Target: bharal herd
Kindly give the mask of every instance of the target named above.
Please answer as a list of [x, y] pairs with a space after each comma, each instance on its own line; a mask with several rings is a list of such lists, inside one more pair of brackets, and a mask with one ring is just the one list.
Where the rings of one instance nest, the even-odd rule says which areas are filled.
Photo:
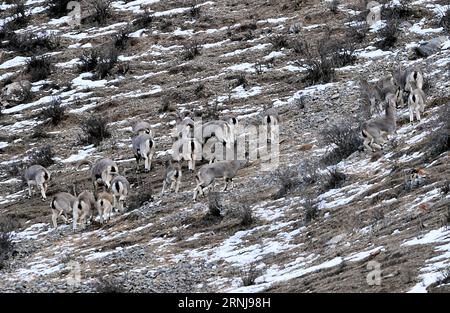
[[418, 69], [410, 69], [402, 70], [400, 69], [393, 72], [390, 77], [384, 78], [373, 84], [368, 83], [365, 79], [361, 79], [361, 88], [368, 101], [370, 115], [372, 115], [378, 102], [380, 111], [383, 111], [383, 102], [385, 112], [384, 116], [375, 118], [363, 123], [362, 128], [363, 143], [365, 148], [370, 151], [374, 151], [381, 150], [383, 146], [392, 134], [396, 133], [397, 124], [396, 113], [396, 107], [404, 107], [404, 100], [407, 96], [407, 102], [409, 107], [410, 123], [414, 123], [414, 114], [419, 122], [421, 119], [421, 113], [424, 112], [426, 97], [423, 91], [424, 77], [422, 72]]
[[[425, 95], [422, 89], [424, 81], [423, 73], [419, 69], [396, 70], [387, 78], [382, 79], [375, 83], [370, 83], [360, 78], [360, 88], [368, 100], [370, 116], [378, 109], [382, 113], [384, 103], [384, 115], [369, 119], [362, 126], [363, 147], [370, 151], [381, 150], [389, 137], [396, 132], [396, 108], [403, 105], [406, 98], [410, 113], [410, 122], [413, 123], [415, 117], [419, 122], [425, 106]], [[124, 212], [124, 204], [130, 190], [130, 184], [126, 178], [119, 173], [119, 168], [115, 162], [108, 158], [102, 158], [93, 164], [87, 161], [80, 162], [77, 169], [86, 164], [90, 165], [91, 177], [94, 188], [93, 192], [86, 190], [77, 196], [66, 192], [56, 193], [50, 204], [52, 212], [52, 222], [55, 229], [59, 216], [68, 224], [68, 213], [73, 216], [73, 231], [80, 223], [84, 228], [88, 221], [93, 219], [96, 209], [101, 223], [108, 221], [113, 210]], [[170, 184], [170, 191], [178, 192], [181, 184], [182, 172], [181, 162], [186, 160], [189, 170], [195, 171], [196, 162], [207, 158], [200, 150], [210, 151], [217, 143], [221, 143], [226, 147], [236, 147], [238, 118], [233, 117], [223, 120], [214, 120], [201, 125], [202, 137], [192, 136], [195, 124], [191, 118], [176, 115], [177, 123], [170, 136], [175, 140], [171, 159], [166, 160], [161, 196]], [[223, 191], [227, 190], [229, 183], [233, 188], [233, 179], [239, 170], [248, 160], [238, 160], [235, 153], [233, 160], [217, 161], [211, 152], [208, 164], [204, 165], [197, 171], [195, 188], [193, 192], [193, 200], [210, 188], [216, 179], [223, 178], [225, 183]], [[144, 120], [133, 126], [132, 150], [135, 155], [137, 171], [141, 160], [143, 159], [145, 172], [149, 172], [155, 150], [155, 143], [151, 125]], [[28, 185], [30, 198], [32, 194], [32, 184], [39, 189], [43, 200], [46, 200], [46, 193], [51, 174], [47, 169], [39, 165], [33, 165], [26, 170], [24, 175]], [[278, 111], [274, 108], [269, 108], [262, 115], [261, 120], [271, 139], [279, 121]], [[99, 193], [99, 186], [103, 189]]]

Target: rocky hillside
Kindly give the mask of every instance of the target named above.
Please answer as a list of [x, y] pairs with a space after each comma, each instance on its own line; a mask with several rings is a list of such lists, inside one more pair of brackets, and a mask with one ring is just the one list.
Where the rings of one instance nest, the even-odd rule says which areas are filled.
[[[450, 7], [447, 0], [379, 1], [379, 18], [366, 22], [371, 12], [364, 1], [274, 0], [215, 1], [151, 0], [117, 1], [83, 1], [68, 14], [65, 5], [70, 1], [28, 0], [0, 3], [0, 85], [3, 94], [0, 120], [0, 290], [4, 292], [358, 292], [448, 292], [450, 284], [450, 172], [449, 160], [450, 104]], [[174, 113], [200, 117], [205, 121], [232, 115], [244, 126], [259, 124], [262, 112], [269, 107], [277, 108], [280, 118], [279, 166], [265, 169], [263, 160], [250, 161], [236, 176], [234, 189], [222, 192], [222, 180], [208, 196], [192, 201], [196, 175], [184, 167], [180, 192], [161, 195], [165, 160], [170, 156], [172, 145], [170, 133], [175, 124]], [[80, 160], [94, 161], [102, 156], [114, 159], [133, 187], [124, 214], [115, 213], [107, 225], [95, 220], [84, 229], [73, 232], [70, 225], [51, 226], [50, 200], [55, 193], [92, 190], [88, 171], [76, 167]], [[360, 126], [370, 118], [360, 84], [362, 78], [374, 83], [401, 68], [419, 68], [425, 75], [426, 106], [421, 121], [410, 124], [408, 107], [397, 107], [397, 130], [380, 152], [363, 151]], [[143, 119], [152, 123], [157, 152], [150, 173], [136, 172], [131, 144], [133, 124]], [[24, 168], [34, 163], [45, 164], [52, 174], [46, 202], [35, 194], [31, 199], [22, 176]]]

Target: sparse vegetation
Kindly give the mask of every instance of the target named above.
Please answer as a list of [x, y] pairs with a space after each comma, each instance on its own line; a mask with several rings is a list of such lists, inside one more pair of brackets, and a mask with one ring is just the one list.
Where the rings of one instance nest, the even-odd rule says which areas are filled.
[[98, 62], [100, 55], [100, 53], [98, 49], [92, 49], [87, 52], [84, 53], [80, 58], [80, 64], [78, 64], [78, 68], [79, 72], [89, 72], [93, 71], [97, 68]]
[[198, 43], [194, 42], [192, 42], [183, 46], [182, 59], [185, 60], [193, 60], [193, 59], [201, 54], [201, 47]]
[[220, 202], [220, 198], [219, 194], [214, 192], [210, 192], [208, 195], [208, 210], [209, 208], [208, 214], [214, 217], [221, 217], [221, 213], [223, 209], [223, 207]]
[[254, 220], [251, 209], [249, 205], [241, 205], [239, 208], [239, 212], [241, 220], [241, 221], [240, 225], [246, 227], [247, 227], [253, 224]]
[[442, 125], [428, 137], [428, 142], [426, 150], [426, 158], [434, 158], [447, 151], [449, 151], [450, 147], [450, 104], [446, 104], [437, 113], [439, 117], [439, 123]]
[[110, 278], [100, 278], [95, 286], [96, 292], [101, 293], [113, 294], [118, 293], [126, 293], [127, 291], [123, 285], [124, 285], [123, 281], [119, 281], [118, 279]]
[[286, 48], [289, 46], [288, 41], [286, 36], [281, 34], [276, 34], [278, 35], [271, 36], [269, 39], [269, 40], [272, 45], [274, 50], [278, 50], [282, 48]]
[[59, 18], [68, 14], [68, 4], [73, 0], [50, 0], [49, 2], [48, 0], [49, 7], [47, 11], [49, 16], [53, 18]]
[[361, 23], [360, 23], [355, 26], [349, 27], [347, 32], [346, 33], [346, 40], [349, 41], [356, 43], [362, 43], [367, 36], [368, 31], [368, 27], [367, 23], [363, 22]]
[[241, 86], [245, 89], [247, 89], [249, 85], [249, 83], [247, 77], [243, 74], [239, 74], [235, 79], [235, 81], [232, 86], [235, 88], [239, 86]]
[[112, 74], [112, 70], [113, 70], [118, 61], [118, 52], [116, 48], [114, 47], [107, 47], [100, 55], [98, 61], [98, 63], [95, 70], [96, 76], [97, 78], [102, 79], [111, 74]]
[[210, 191], [207, 195], [208, 199], [208, 211], [201, 219], [200, 224], [202, 225], [206, 225], [213, 224], [219, 222], [223, 219], [222, 212], [225, 208], [223, 207], [221, 198], [219, 193]]
[[323, 185], [323, 192], [325, 192], [331, 189], [334, 189], [341, 188], [345, 181], [346, 181], [347, 177], [345, 174], [340, 171], [339, 171], [337, 167], [333, 167], [330, 171], [329, 169], [326, 175], [326, 179]]
[[112, 0], [91, 0], [91, 5], [93, 10], [93, 14], [90, 18], [99, 25], [105, 25], [108, 20], [112, 17], [112, 10], [111, 6]]
[[242, 273], [242, 280], [243, 286], [251, 286], [255, 284], [255, 280], [261, 275], [261, 271], [256, 269], [256, 268], [253, 264], [248, 270]]
[[189, 13], [192, 18], [198, 19], [200, 16], [201, 11], [201, 7], [199, 6], [198, 5], [197, 1], [193, 1], [190, 6], [190, 8]]
[[335, 78], [335, 70], [332, 61], [326, 58], [322, 58], [318, 59], [314, 58], [309, 58], [306, 62], [307, 69], [307, 73], [303, 80], [308, 86], [310, 86], [323, 83], [327, 83], [332, 82]]
[[296, 40], [291, 42], [289, 45], [290, 48], [297, 54], [302, 57], [302, 56], [306, 56], [310, 55], [310, 51], [311, 49], [309, 44], [306, 40], [302, 39], [296, 39]]
[[25, 162], [21, 161], [19, 161], [11, 164], [5, 165], [4, 165], [0, 168], [11, 177], [20, 178], [21, 178], [22, 175], [24, 170], [25, 170], [26, 166]]
[[277, 192], [273, 197], [273, 199], [279, 199], [285, 196], [290, 192], [296, 189], [300, 185], [300, 181], [297, 174], [293, 168], [283, 168], [277, 170], [274, 175], [276, 181], [279, 186], [279, 190]]
[[127, 48], [130, 42], [130, 34], [132, 31], [132, 27], [131, 25], [127, 25], [127, 26], [120, 29], [118, 33], [114, 35], [114, 47], [118, 49], [119, 50], [123, 50]]
[[144, 29], [142, 28], [147, 28], [153, 23], [154, 19], [149, 10], [148, 9], [144, 9], [146, 10], [142, 13], [139, 13], [136, 17], [132, 24], [135, 30]]
[[381, 18], [385, 20], [392, 20], [403, 21], [408, 20], [414, 17], [415, 12], [414, 11], [409, 5], [410, 1], [408, 0], [399, 0], [396, 5], [383, 5], [382, 7], [381, 14]]
[[78, 67], [79, 72], [94, 72], [97, 79], [102, 79], [107, 76], [112, 74], [112, 70], [114, 69], [118, 62], [118, 52], [115, 45], [105, 47], [103, 50], [96, 49], [92, 49], [88, 52], [84, 53], [80, 58], [80, 63]]
[[353, 127], [351, 123], [347, 121], [343, 121], [339, 123], [334, 123], [329, 126], [322, 131], [321, 135], [325, 144], [335, 145], [335, 148], [330, 152], [325, 155], [322, 159], [322, 163], [326, 165], [331, 165], [339, 163], [341, 160], [345, 159], [353, 153], [359, 150], [362, 144], [362, 140], [360, 135], [358, 129]]
[[328, 2], [328, 7], [331, 13], [336, 14], [338, 13], [338, 9], [339, 1], [337, 0], [330, 0], [332, 1]]
[[441, 216], [441, 226], [447, 228], [447, 230], [450, 226], [450, 206], [445, 213]]
[[14, 251], [14, 245], [12, 241], [11, 235], [11, 231], [17, 227], [17, 223], [8, 217], [2, 216], [0, 218], [0, 271], [5, 268], [7, 260], [13, 255]]
[[30, 137], [33, 139], [42, 139], [49, 138], [49, 136], [45, 130], [44, 127], [40, 126], [36, 127], [35, 127], [33, 132]]
[[306, 225], [307, 225], [312, 221], [318, 217], [318, 206], [316, 202], [309, 198], [305, 199], [303, 204], [304, 212], [303, 224]]
[[[439, 268], [442, 252], [424, 245], [409, 245], [421, 238], [440, 237], [450, 226], [448, 165], [450, 121], [448, 80], [450, 72], [445, 45], [436, 44], [438, 52], [409, 63], [413, 48], [427, 45], [432, 40], [444, 41], [443, 32], [433, 32], [438, 22], [449, 33], [448, 21], [436, 13], [444, 0], [410, 5], [411, 9], [395, 8], [398, 1], [383, 0], [383, 20], [369, 29], [367, 22], [355, 23], [355, 18], [367, 19], [367, 0], [347, 2], [337, 0], [237, 1], [121, 1], [82, 0], [83, 27], [72, 27], [66, 18], [48, 21], [66, 15], [68, 1], [47, 0], [20, 8], [29, 16], [0, 26], [0, 88], [8, 91], [1, 100], [0, 153], [0, 290], [25, 292], [92, 291], [112, 293], [152, 291], [201, 292], [263, 289], [267, 292], [366, 291], [378, 292], [428, 288], [429, 277], [448, 284], [441, 291], [449, 290], [448, 268]], [[196, 172], [184, 171], [180, 192], [160, 194], [164, 172], [163, 160], [170, 158], [175, 118], [202, 116], [204, 122], [239, 117], [238, 143], [261, 157], [251, 161], [235, 175], [236, 188], [222, 192], [223, 179], [216, 179], [204, 198], [192, 201]], [[379, 86], [398, 69], [421, 69], [424, 74], [424, 91], [428, 99], [421, 122], [409, 123], [407, 106], [398, 109], [397, 130], [379, 152], [362, 151], [361, 124], [369, 118], [359, 111], [360, 95], [359, 77]], [[101, 224], [95, 209], [87, 227], [81, 227], [74, 239], [70, 225], [49, 231], [51, 198], [60, 191], [79, 194], [82, 190], [94, 191], [87, 166], [75, 171], [79, 158], [95, 162], [101, 158], [110, 158], [118, 162], [120, 172], [132, 185], [126, 203], [128, 214], [113, 214], [111, 219]], [[135, 171], [130, 148], [132, 129], [139, 121], [147, 121], [154, 127], [156, 147], [150, 175]], [[28, 198], [27, 184], [18, 180], [31, 163], [47, 165], [52, 162], [47, 201], [41, 201], [37, 185], [32, 196]], [[252, 128], [280, 122], [278, 170], [265, 171], [265, 148], [274, 153], [265, 136], [253, 137]], [[31, 85], [34, 100], [20, 106], [14, 88], [7, 84], [41, 80]], [[367, 262], [373, 260], [382, 263], [383, 285], [366, 284]], [[1, 228], [4, 217], [18, 218], [26, 228], [17, 235]], [[36, 259], [36, 267], [53, 267], [39, 275], [27, 270], [27, 261]], [[11, 0], [0, 5], [5, 23], [14, 11]], [[109, 3], [102, 14], [91, 10], [91, 3]], [[261, 114], [271, 108], [279, 114], [279, 120]], [[385, 55], [372, 46], [381, 39], [376, 46], [393, 51]], [[70, 284], [78, 280], [80, 268], [83, 281], [80, 286]], [[196, 163], [197, 170], [208, 162], [203, 159]], [[421, 269], [435, 266], [439, 269], [424, 273]], [[58, 38], [44, 34], [62, 34], [60, 48]], [[79, 236], [83, 244], [74, 246]], [[400, 277], [407, 273], [407, 283]]]
[[54, 159], [54, 153], [51, 145], [47, 145], [42, 148], [36, 150], [31, 153], [29, 157], [29, 164], [32, 165], [38, 164], [44, 167], [47, 167], [55, 163]]
[[7, 45], [8, 49], [11, 49], [19, 52], [26, 53], [31, 54], [29, 53], [35, 54], [41, 52], [52, 51], [60, 46], [60, 38], [54, 35], [42, 35], [34, 34], [30, 32], [26, 32], [22, 33], [12, 33], [8, 35], [9, 41]]
[[27, 62], [25, 72], [29, 77], [31, 82], [36, 82], [48, 78], [52, 72], [54, 67], [52, 58], [45, 56], [37, 57], [33, 56]]
[[375, 46], [380, 49], [384, 50], [388, 50], [392, 48], [396, 44], [398, 37], [399, 32], [398, 25], [398, 20], [391, 18], [386, 21], [386, 25], [380, 32], [380, 34], [383, 39], [375, 43]]
[[444, 30], [448, 33], [450, 33], [450, 9], [448, 9], [444, 12], [443, 12], [441, 17], [439, 21], [439, 26], [444, 28]]
[[385, 217], [384, 212], [382, 207], [375, 207], [375, 208], [372, 212], [372, 217], [375, 222], [380, 221], [382, 221], [384, 218]]
[[111, 137], [111, 134], [108, 128], [107, 123], [107, 119], [100, 116], [93, 116], [82, 122], [81, 128], [85, 136], [81, 139], [83, 143], [98, 145], [104, 140]]
[[61, 106], [61, 100], [58, 98], [53, 98], [51, 102], [47, 107], [43, 109], [41, 113], [44, 117], [44, 118], [49, 119], [49, 121], [52, 125], [56, 126], [57, 125], [64, 119], [65, 115], [65, 108]]

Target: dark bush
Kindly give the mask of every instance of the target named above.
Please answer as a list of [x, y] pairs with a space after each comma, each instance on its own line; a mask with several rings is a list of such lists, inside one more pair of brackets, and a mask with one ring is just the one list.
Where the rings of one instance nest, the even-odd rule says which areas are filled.
[[250, 22], [248, 23], [247, 23], [240, 25], [237, 27], [235, 29], [236, 32], [245, 32], [252, 31], [257, 29], [257, 25], [256, 22]]
[[142, 181], [137, 179], [136, 183], [132, 181], [132, 176], [127, 179], [135, 186], [134, 189], [139, 191], [131, 194], [127, 201], [128, 206], [130, 211], [137, 209], [143, 206], [145, 203], [154, 201], [154, 194], [152, 186], [149, 181]]
[[250, 206], [246, 204], [242, 204], [240, 203], [232, 207], [228, 210], [227, 215], [228, 218], [235, 219], [239, 220], [239, 225], [245, 227], [247, 227], [251, 225], [255, 222]]
[[448, 207], [446, 213], [444, 213], [441, 217], [441, 223], [442, 227], [450, 228], [450, 207]]
[[148, 28], [152, 23], [154, 19], [154, 18], [150, 12], [146, 9], [143, 13], [139, 13], [136, 17], [136, 18], [132, 23], [133, 27], [137, 30], [139, 29]]
[[445, 152], [449, 151], [450, 147], [450, 103], [443, 106], [438, 112], [440, 127], [431, 134], [428, 138], [428, 142], [427, 146], [426, 153], [427, 158], [432, 158], [436, 157]]
[[254, 266], [251, 266], [248, 271], [244, 272], [241, 279], [242, 279], [243, 285], [244, 286], [250, 286], [255, 284], [255, 280], [261, 275], [261, 271], [256, 269]]
[[25, 162], [21, 161], [17, 162], [15, 162], [11, 164], [2, 166], [1, 170], [5, 172], [11, 177], [20, 178], [22, 175], [26, 167], [26, 166]]
[[276, 194], [272, 195], [274, 200], [284, 197], [291, 192], [299, 187], [301, 182], [298, 177], [298, 173], [292, 168], [281, 168], [274, 172], [274, 177], [276, 184], [280, 187]]
[[95, 287], [97, 293], [103, 293], [111, 294], [118, 293], [126, 293], [127, 291], [123, 285], [124, 285], [123, 281], [121, 281], [117, 279], [109, 278], [100, 278]]
[[352, 65], [356, 62], [357, 58], [355, 54], [354, 55], [355, 50], [355, 46], [347, 46], [341, 45], [343, 46], [338, 46], [332, 55], [332, 61], [331, 61], [334, 67], [343, 67], [348, 65]]
[[108, 19], [112, 18], [111, 0], [91, 0], [91, 4], [93, 9], [93, 16], [91, 17], [94, 22], [98, 23], [98, 25], [105, 25]]
[[235, 88], [239, 86], [242, 86], [246, 90], [249, 85], [249, 83], [247, 77], [246, 78], [245, 74], [240, 74], [235, 78], [235, 82], [233, 84], [233, 88]]
[[80, 58], [80, 64], [78, 64], [78, 68], [79, 72], [89, 72], [93, 71], [97, 68], [98, 62], [100, 55], [99, 50], [95, 49], [91, 49], [89, 52], [85, 52]]
[[201, 53], [201, 46], [197, 45], [199, 44], [195, 42], [194, 42], [184, 45], [182, 55], [182, 59], [185, 60], [191, 60], [200, 55]]
[[206, 96], [205, 91], [205, 85], [203, 83], [199, 83], [194, 89], [194, 93], [197, 98], [197, 99], [202, 98], [204, 98]]
[[212, 216], [216, 217], [220, 217], [221, 216], [221, 212], [223, 209], [223, 207], [220, 202], [221, 200], [217, 192], [210, 192], [208, 195], [208, 209], [209, 209], [208, 213]]
[[107, 123], [107, 119], [100, 116], [93, 116], [83, 121], [81, 125], [81, 128], [85, 136], [82, 141], [88, 144], [93, 144], [96, 146], [105, 139], [110, 138], [111, 134], [108, 128]]
[[384, 20], [391, 20], [393, 19], [399, 21], [403, 21], [408, 20], [414, 17], [415, 12], [414, 11], [409, 5], [410, 0], [400, 0], [398, 5], [389, 5], [391, 6], [383, 5], [382, 7], [381, 14], [381, 18]]
[[120, 29], [118, 33], [114, 35], [114, 47], [120, 50], [123, 50], [127, 48], [129, 44], [131, 37], [130, 39], [130, 34], [132, 31], [132, 29], [130, 25], [128, 25]]
[[12, 218], [2, 216], [0, 219], [0, 270], [4, 269], [7, 260], [13, 255], [14, 251], [14, 245], [12, 241], [11, 235], [11, 231], [12, 231], [16, 228], [18, 223], [11, 219]]
[[190, 8], [189, 13], [192, 18], [198, 19], [200, 16], [201, 10], [200, 6], [197, 5], [197, 1], [193, 1], [190, 6]]
[[61, 100], [58, 98], [54, 98], [51, 102], [51, 103], [47, 105], [47, 107], [42, 110], [41, 114], [42, 114], [44, 118], [49, 119], [49, 120], [51, 124], [56, 126], [57, 125], [64, 119], [65, 115], [65, 108], [61, 106]]
[[205, 225], [212, 224], [219, 222], [223, 219], [221, 212], [224, 210], [219, 193], [215, 192], [209, 192], [207, 196], [208, 196], [208, 212], [203, 216], [201, 220], [201, 224]]
[[30, 166], [31, 165], [40, 165], [44, 167], [48, 167], [56, 162], [52, 159], [54, 158], [54, 154], [51, 146], [47, 145], [40, 149], [36, 150], [30, 154], [29, 159]]
[[38, 126], [37, 128], [36, 126], [33, 132], [30, 137], [33, 139], [43, 139], [48, 138], [50, 137], [42, 126]]
[[51, 0], [47, 3], [49, 4], [48, 11], [49, 18], [50, 17], [55, 18], [59, 18], [63, 16], [67, 15], [69, 10], [67, 8], [68, 4], [73, 0]]
[[241, 205], [239, 209], [240, 213], [241, 221], [240, 225], [246, 227], [251, 226], [249, 225], [253, 224], [254, 220], [250, 206], [246, 205]]
[[36, 35], [29, 32], [18, 34], [13, 32], [8, 39], [9, 39], [7, 46], [10, 49], [21, 52], [26, 53], [31, 53], [35, 54], [41, 52], [52, 51], [60, 46], [60, 38], [53, 35]]
[[368, 27], [367, 23], [363, 22], [359, 23], [355, 26], [349, 27], [346, 33], [346, 40], [351, 42], [358, 43], [362, 43], [367, 36], [368, 31]]
[[[447, 179], [444, 183], [442, 187], [441, 188], [441, 192], [446, 195], [450, 193], [450, 180]], [[450, 211], [450, 208], [449, 209]]]
[[361, 138], [359, 129], [354, 128], [351, 123], [347, 121], [345, 121], [338, 123], [334, 123], [324, 129], [321, 134], [323, 138], [323, 142], [326, 144], [333, 144], [337, 146], [322, 158], [322, 163], [326, 165], [330, 165], [338, 163], [342, 160], [345, 159], [353, 153], [359, 150], [362, 144], [362, 140]]
[[298, 40], [296, 40], [290, 43], [289, 46], [294, 52], [300, 56], [308, 56], [310, 55], [310, 51], [311, 49], [309, 44], [306, 40], [300, 39]]
[[337, 168], [332, 168], [334, 169], [328, 170], [328, 172], [326, 175], [325, 181], [323, 185], [323, 190], [321, 191], [325, 192], [331, 189], [334, 189], [341, 188], [345, 181], [346, 181], [347, 177], [344, 173], [340, 172]]
[[123, 76], [130, 72], [130, 64], [127, 62], [123, 62], [118, 64], [116, 73], [117, 75], [121, 75]]
[[113, 69], [117, 63], [118, 61], [118, 52], [116, 48], [114, 47], [109, 47], [102, 53], [100, 55], [98, 59], [98, 63], [95, 70], [96, 76], [97, 78], [102, 79], [111, 74]]
[[330, 59], [324, 58], [316, 59], [310, 58], [305, 62], [307, 67], [306, 76], [301, 80], [309, 86], [319, 84], [328, 83], [334, 81], [335, 77], [335, 72], [334, 65]]
[[211, 101], [213, 102], [208, 102], [207, 101], [205, 110], [202, 113], [202, 117], [208, 120], [215, 120], [219, 119], [219, 114], [218, 101]]
[[447, 11], [443, 13], [441, 19], [440, 17], [439, 26], [444, 28], [444, 30], [448, 33], [450, 33], [450, 9], [447, 9]]
[[398, 25], [398, 21], [394, 19], [391, 19], [386, 21], [386, 26], [380, 31], [380, 35], [384, 38], [374, 44], [377, 48], [384, 50], [388, 50], [392, 48], [395, 44], [397, 41], [399, 32]]
[[170, 111], [170, 101], [168, 96], [163, 96], [161, 99], [160, 108], [159, 106], [158, 113], [165, 113]]
[[304, 185], [312, 185], [316, 183], [319, 179], [320, 178], [319, 169], [319, 165], [317, 161], [313, 159], [306, 159], [299, 164], [298, 169], [298, 176], [301, 177], [301, 183]]
[[311, 199], [307, 198], [308, 199], [305, 199], [303, 204], [304, 212], [303, 223], [304, 225], [308, 225], [310, 222], [318, 217], [318, 206], [316, 202]]
[[25, 28], [28, 24], [31, 18], [31, 13], [27, 12], [25, 2], [21, 0], [12, 1], [15, 6], [13, 9], [12, 14], [13, 19], [9, 22], [8, 23], [8, 28], [11, 30], [17, 30], [23, 28]]
[[53, 59], [49, 57], [45, 56], [35, 57], [37, 56], [32, 56], [27, 62], [25, 73], [28, 74], [31, 82], [36, 82], [48, 78], [52, 72], [54, 67], [53, 64]]
[[274, 49], [274, 50], [278, 50], [282, 48], [287, 48], [289, 45], [286, 36], [284, 35], [276, 34], [278, 35], [271, 36], [269, 39], [270, 43], [271, 43]]
[[328, 2], [328, 7], [331, 13], [336, 14], [338, 13], [338, 9], [339, 1], [337, 0], [333, 0], [330, 2]]

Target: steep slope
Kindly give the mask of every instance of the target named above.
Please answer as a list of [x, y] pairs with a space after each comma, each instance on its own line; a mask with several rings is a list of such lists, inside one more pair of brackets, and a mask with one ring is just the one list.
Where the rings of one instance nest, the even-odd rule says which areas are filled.
[[[32, 99], [2, 110], [0, 131], [1, 163], [0, 217], [16, 219], [21, 224], [12, 233], [15, 253], [0, 271], [0, 291], [40, 292], [95, 291], [108, 282], [132, 292], [309, 292], [322, 291], [371, 292], [448, 291], [449, 247], [449, 153], [439, 134], [448, 130], [450, 90], [450, 44], [448, 38], [432, 56], [411, 60], [411, 47], [437, 36], [448, 36], [448, 29], [439, 25], [440, 15], [450, 7], [442, 1], [416, 1], [411, 4], [392, 48], [383, 50], [375, 47], [384, 34], [382, 21], [372, 26], [358, 43], [349, 27], [357, 29], [363, 7], [351, 2], [339, 4], [335, 13], [324, 1], [200, 1], [187, 5], [185, 1], [112, 1], [112, 15], [102, 27], [88, 21], [74, 29], [67, 24], [67, 17], [48, 18], [46, 0], [29, 1], [24, 5], [31, 16], [28, 26], [17, 28], [16, 33], [53, 34], [60, 37], [57, 47], [40, 52], [50, 55], [55, 67], [47, 79], [33, 82]], [[244, 126], [259, 123], [259, 115], [268, 104], [280, 110], [280, 165], [264, 171], [260, 160], [251, 162], [240, 171], [233, 190], [193, 203], [194, 174], [184, 170], [181, 193], [159, 196], [163, 178], [163, 159], [170, 155], [171, 144], [170, 131], [175, 123], [169, 111], [194, 112], [205, 120], [217, 115], [236, 114]], [[116, 159], [133, 186], [125, 215], [116, 214], [108, 224], [91, 223], [86, 230], [73, 233], [68, 225], [51, 230], [49, 201], [26, 197], [27, 191], [13, 165], [28, 161], [31, 152], [48, 144], [53, 147], [56, 163], [48, 168], [53, 172], [48, 197], [64, 190], [71, 193], [74, 183], [78, 191], [91, 188], [87, 172], [75, 170], [77, 161], [85, 158], [94, 160], [101, 156]], [[323, 130], [335, 122], [346, 121], [357, 127], [366, 117], [358, 81], [360, 77], [377, 81], [399, 66], [419, 66], [424, 70], [427, 82], [427, 106], [422, 121], [410, 125], [408, 108], [397, 108], [398, 130], [379, 156], [358, 150], [333, 162], [324, 162], [335, 147], [324, 140]], [[308, 60], [320, 58], [315, 53], [322, 37], [331, 42], [345, 41], [344, 49], [354, 49], [355, 63], [335, 68], [335, 77], [329, 82], [303, 80], [308, 73]], [[131, 142], [131, 127], [142, 118], [153, 124], [158, 153], [151, 173], [135, 173]], [[99, 79], [91, 72], [78, 70], [83, 55], [98, 47], [110, 53], [112, 41], [118, 46], [118, 61], [108, 75]], [[24, 51], [5, 42], [0, 67], [1, 84], [16, 80], [35, 51]], [[107, 117], [112, 135], [97, 146], [82, 144], [80, 124], [92, 115]], [[55, 127], [47, 123], [41, 112], [57, 96], [68, 113], [65, 119]], [[126, 25], [137, 19], [124, 46], [115, 41]], [[2, 24], [8, 21], [16, 6], [4, 3], [0, 6]], [[382, 284], [373, 284], [371, 279], [379, 266]], [[209, 213], [215, 198], [222, 216]], [[422, 169], [420, 178], [410, 180], [413, 169]], [[145, 27], [139, 23], [146, 13], [152, 16]], [[336, 181], [330, 172], [345, 174]], [[35, 129], [43, 129], [44, 137]]]

